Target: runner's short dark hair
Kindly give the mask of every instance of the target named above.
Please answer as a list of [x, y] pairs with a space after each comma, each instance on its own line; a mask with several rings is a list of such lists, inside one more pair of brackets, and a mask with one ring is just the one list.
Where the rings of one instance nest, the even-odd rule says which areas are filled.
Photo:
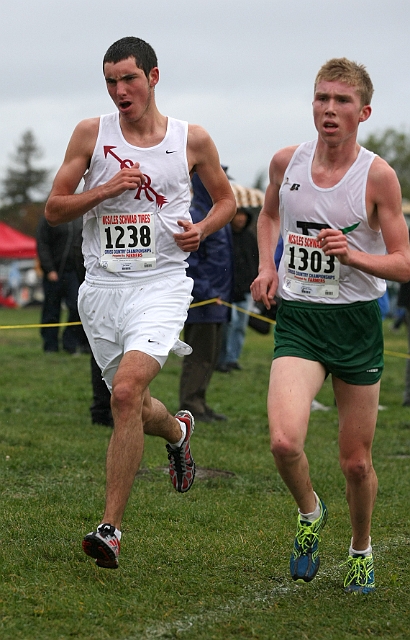
[[108, 49], [103, 59], [103, 69], [106, 62], [107, 63], [117, 63], [130, 57], [134, 57], [137, 67], [143, 70], [147, 78], [148, 78], [151, 69], [158, 66], [157, 57], [153, 48], [148, 43], [141, 39], [136, 37], [131, 36], [129, 37], [125, 37], [113, 43]]

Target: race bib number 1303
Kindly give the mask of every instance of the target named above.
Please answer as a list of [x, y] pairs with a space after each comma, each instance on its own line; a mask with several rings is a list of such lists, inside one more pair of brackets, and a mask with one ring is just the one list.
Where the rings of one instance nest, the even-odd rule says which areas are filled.
[[125, 272], [141, 270], [155, 269], [156, 265], [155, 250], [155, 234], [154, 213], [136, 213], [134, 214], [124, 214], [102, 215], [99, 219], [101, 250], [100, 265], [109, 272]]
[[335, 298], [339, 297], [340, 264], [339, 260], [333, 256], [326, 256], [320, 247], [320, 243], [313, 237], [289, 232], [286, 238], [284, 252], [285, 279], [284, 288], [294, 293], [314, 297], [326, 297]]

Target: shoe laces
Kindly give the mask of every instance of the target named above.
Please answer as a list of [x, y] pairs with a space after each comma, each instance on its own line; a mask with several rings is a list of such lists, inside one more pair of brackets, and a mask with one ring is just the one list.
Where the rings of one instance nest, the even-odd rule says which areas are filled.
[[298, 530], [296, 537], [297, 542], [300, 547], [303, 554], [307, 553], [314, 545], [320, 541], [319, 531], [314, 528], [315, 523], [300, 522]]
[[168, 453], [168, 458], [172, 465], [178, 467], [183, 471], [186, 469], [185, 450], [185, 442], [178, 448], [174, 449], [169, 446]]
[[103, 524], [99, 526], [97, 530], [100, 535], [104, 538], [109, 537], [114, 537], [115, 535], [115, 528], [113, 525], [107, 524]]
[[358, 557], [349, 556], [347, 560], [340, 565], [341, 566], [349, 565], [350, 567], [344, 582], [344, 588], [353, 584], [361, 586], [365, 586], [372, 581], [373, 561], [372, 556], [356, 556]]

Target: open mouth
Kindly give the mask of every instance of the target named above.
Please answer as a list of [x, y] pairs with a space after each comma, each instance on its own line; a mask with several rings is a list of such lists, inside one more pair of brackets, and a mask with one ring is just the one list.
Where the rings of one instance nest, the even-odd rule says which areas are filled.
[[124, 110], [128, 109], [131, 106], [131, 102], [129, 101], [122, 101], [119, 103], [119, 107]]
[[330, 131], [335, 130], [337, 129], [337, 125], [335, 123], [331, 122], [325, 122], [324, 125], [325, 130]]

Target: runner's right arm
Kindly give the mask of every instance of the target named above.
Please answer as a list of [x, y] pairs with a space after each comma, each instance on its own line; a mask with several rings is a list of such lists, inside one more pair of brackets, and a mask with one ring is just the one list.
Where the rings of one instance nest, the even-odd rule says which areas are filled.
[[85, 192], [79, 193], [75, 192], [89, 166], [98, 134], [99, 118], [94, 118], [80, 122], [75, 129], [69, 142], [63, 163], [56, 176], [45, 209], [45, 216], [51, 227], [62, 223], [71, 221], [85, 214], [91, 209], [105, 200], [119, 195], [129, 189], [135, 189], [139, 187], [144, 179], [137, 162], [133, 167], [122, 169], [106, 183]]
[[279, 201], [279, 190], [282, 183], [284, 174], [296, 147], [287, 147], [277, 152], [272, 159], [269, 170], [269, 182], [265, 196], [264, 204], [258, 218], [257, 228], [259, 255], [259, 274], [250, 287], [254, 300], [263, 302], [266, 308], [270, 310], [278, 285], [278, 277], [274, 259], [274, 255], [280, 232]]

